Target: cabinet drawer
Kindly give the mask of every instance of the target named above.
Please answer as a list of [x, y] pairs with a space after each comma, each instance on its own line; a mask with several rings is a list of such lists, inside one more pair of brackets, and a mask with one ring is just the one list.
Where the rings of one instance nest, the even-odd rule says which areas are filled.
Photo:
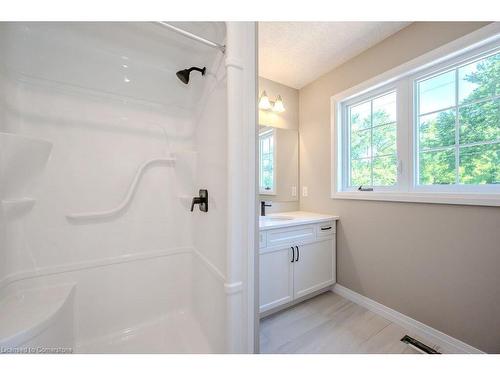
[[266, 246], [266, 237], [267, 232], [263, 231], [260, 231], [259, 234], [259, 248], [267, 247]]
[[273, 246], [291, 244], [296, 244], [302, 241], [307, 241], [315, 239], [315, 229], [313, 225], [306, 225], [308, 226], [292, 227], [279, 229], [267, 231], [267, 246]]
[[326, 222], [322, 223], [316, 225], [316, 235], [319, 237], [323, 237], [330, 236], [336, 233], [336, 224], [335, 220], [330, 222]]

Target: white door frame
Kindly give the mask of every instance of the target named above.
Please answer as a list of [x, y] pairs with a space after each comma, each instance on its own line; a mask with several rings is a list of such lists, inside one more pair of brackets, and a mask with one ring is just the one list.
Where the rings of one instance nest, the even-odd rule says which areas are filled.
[[255, 285], [256, 249], [258, 230], [257, 202], [256, 154], [257, 124], [257, 27], [255, 22], [227, 22], [227, 47], [225, 59], [227, 74], [227, 159], [228, 171], [227, 184], [228, 204], [227, 227], [227, 260], [225, 289], [227, 297], [226, 318], [226, 344], [228, 353], [253, 353], [256, 349], [255, 330], [256, 312], [258, 308], [255, 297], [258, 290]]

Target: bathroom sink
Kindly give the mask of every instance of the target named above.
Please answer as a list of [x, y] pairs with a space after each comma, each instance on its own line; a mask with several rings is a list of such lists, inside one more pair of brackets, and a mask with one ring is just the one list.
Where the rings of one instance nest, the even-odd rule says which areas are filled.
[[284, 221], [291, 220], [295, 219], [293, 217], [281, 216], [273, 216], [275, 217], [267, 216], [260, 216], [260, 220], [267, 221]]

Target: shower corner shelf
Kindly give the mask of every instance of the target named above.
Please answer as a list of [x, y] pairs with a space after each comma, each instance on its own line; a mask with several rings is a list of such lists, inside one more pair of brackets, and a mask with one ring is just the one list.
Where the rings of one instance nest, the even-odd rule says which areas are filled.
[[171, 157], [169, 158], [156, 158], [145, 161], [138, 169], [131, 183], [123, 200], [115, 207], [108, 210], [89, 212], [67, 214], [66, 218], [71, 221], [97, 219], [108, 218], [113, 216], [125, 209], [132, 199], [137, 189], [138, 184], [146, 168], [154, 164], [164, 164], [171, 165], [175, 164], [176, 158]]
[[3, 206], [7, 205], [12, 206], [26, 203], [30, 198], [24, 198], [33, 194], [33, 188], [38, 179], [42, 174], [45, 167], [50, 156], [53, 145], [48, 141], [15, 133], [10, 133], [0, 132], [0, 177], [1, 185], [0, 200]]
[[4, 199], [0, 201], [3, 212], [9, 215], [15, 213], [22, 212], [26, 212], [31, 209], [34, 205], [36, 201], [34, 198], [25, 197], [25, 198], [8, 199]]

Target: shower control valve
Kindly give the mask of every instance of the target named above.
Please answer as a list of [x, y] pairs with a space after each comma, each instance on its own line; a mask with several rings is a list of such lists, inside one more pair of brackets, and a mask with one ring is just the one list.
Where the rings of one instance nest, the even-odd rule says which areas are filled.
[[204, 212], [208, 212], [208, 190], [204, 189], [200, 189], [199, 192], [199, 196], [197, 197], [193, 197], [191, 207], [191, 212], [193, 212], [194, 208], [194, 207], [197, 203], [199, 206], [200, 211]]

